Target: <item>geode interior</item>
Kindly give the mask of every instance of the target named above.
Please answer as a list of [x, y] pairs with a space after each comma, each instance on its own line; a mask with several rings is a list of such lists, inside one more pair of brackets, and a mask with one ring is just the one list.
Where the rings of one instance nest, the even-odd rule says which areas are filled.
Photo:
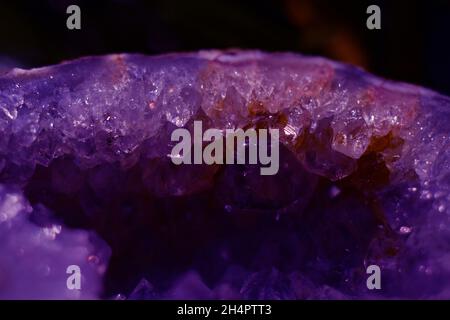
[[[58, 65], [30, 70], [14, 69], [0, 77], [0, 298], [225, 299], [450, 298], [450, 144], [449, 140], [450, 98], [416, 86], [381, 79], [356, 68], [319, 58], [286, 53], [265, 53], [254, 51], [204, 51], [196, 53], [149, 56], [125, 54], [83, 58]], [[181, 126], [192, 130], [194, 120], [202, 120], [204, 128], [276, 128], [280, 130], [280, 171], [274, 176], [261, 176], [259, 165], [174, 165], [169, 156], [174, 143], [169, 139], [173, 130]], [[82, 273], [82, 290], [68, 290], [66, 267], [78, 264]], [[368, 290], [366, 268], [374, 263], [381, 268], [382, 289]]]

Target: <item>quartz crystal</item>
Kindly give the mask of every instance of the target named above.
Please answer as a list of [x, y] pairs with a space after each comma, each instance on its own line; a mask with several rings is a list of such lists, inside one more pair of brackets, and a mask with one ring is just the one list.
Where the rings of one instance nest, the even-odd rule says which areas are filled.
[[[265, 53], [257, 51], [209, 51], [151, 56], [125, 54], [89, 57], [37, 69], [13, 69], [0, 75], [0, 298], [73, 299], [101, 298], [106, 299], [303, 299], [450, 298], [450, 99], [425, 88], [381, 79], [355, 67], [320, 58], [288, 53]], [[174, 129], [182, 127], [192, 130], [194, 120], [202, 121], [204, 128], [276, 128], [280, 130], [280, 169], [275, 176], [260, 176], [259, 165], [173, 165], [169, 156], [174, 143], [170, 138]], [[381, 267], [381, 290], [369, 290], [366, 285], [368, 265]], [[70, 290], [66, 284], [70, 264], [80, 266], [82, 290]]]

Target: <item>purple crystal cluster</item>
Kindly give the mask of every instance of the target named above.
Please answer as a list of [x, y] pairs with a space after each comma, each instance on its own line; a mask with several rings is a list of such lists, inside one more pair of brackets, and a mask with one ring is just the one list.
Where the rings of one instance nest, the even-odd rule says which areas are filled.
[[[0, 76], [0, 298], [75, 299], [105, 298], [150, 299], [303, 299], [450, 298], [450, 98], [419, 87], [380, 79], [354, 67], [319, 58], [285, 53], [268, 54], [254, 51], [205, 51], [161, 56], [117, 55], [84, 58], [48, 67], [29, 70], [14, 69]], [[274, 176], [260, 176], [259, 165], [173, 165], [169, 156], [174, 143], [170, 138], [174, 129], [182, 127], [192, 130], [194, 120], [201, 120], [204, 128], [276, 128], [280, 130], [280, 171]], [[66, 285], [68, 265], [79, 265], [83, 282], [80, 290], [70, 290]], [[382, 289], [368, 290], [366, 268], [373, 264], [381, 268]]]

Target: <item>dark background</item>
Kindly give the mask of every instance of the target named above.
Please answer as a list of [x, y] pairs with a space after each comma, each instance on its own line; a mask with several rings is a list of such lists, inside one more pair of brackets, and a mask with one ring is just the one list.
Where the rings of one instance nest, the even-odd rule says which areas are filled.
[[[337, 60], [353, 63], [384, 77], [416, 83], [450, 95], [450, 0], [404, 1], [393, 0], [375, 1], [355, 0], [351, 1], [323, 0], [263, 0], [255, 1], [221, 0], [180, 1], [170, 0], [141, 1], [135, 0], [87, 0], [83, 1], [71, 0], [3, 1], [0, 5], [0, 65], [33, 67], [56, 63], [79, 56], [117, 52], [137, 52], [149, 54], [210, 48], [257, 48], [270, 51], [290, 51], [321, 55]], [[368, 30], [366, 26], [366, 7], [372, 3], [381, 6], [382, 30]], [[74, 3], [81, 7], [81, 30], [67, 30], [66, 25], [66, 7]]]

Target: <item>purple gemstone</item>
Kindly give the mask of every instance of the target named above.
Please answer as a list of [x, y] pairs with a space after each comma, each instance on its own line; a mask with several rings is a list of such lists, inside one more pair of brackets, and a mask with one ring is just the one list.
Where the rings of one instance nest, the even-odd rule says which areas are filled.
[[[356, 68], [320, 58], [287, 53], [266, 53], [255, 51], [205, 51], [194, 53], [149, 56], [125, 54], [83, 58], [53, 66], [29, 70], [14, 69], [0, 76], [0, 298], [63, 299], [115, 298], [120, 299], [297, 299], [450, 298], [450, 98], [420, 87], [381, 79]], [[260, 164], [175, 165], [169, 156], [175, 144], [170, 137], [177, 127], [194, 131], [194, 121], [202, 121], [204, 129], [269, 128], [280, 130], [279, 171], [274, 175], [260, 175]], [[380, 267], [381, 289], [370, 289], [367, 284], [371, 264]], [[76, 288], [74, 275], [69, 266], [79, 267], [81, 288]]]

